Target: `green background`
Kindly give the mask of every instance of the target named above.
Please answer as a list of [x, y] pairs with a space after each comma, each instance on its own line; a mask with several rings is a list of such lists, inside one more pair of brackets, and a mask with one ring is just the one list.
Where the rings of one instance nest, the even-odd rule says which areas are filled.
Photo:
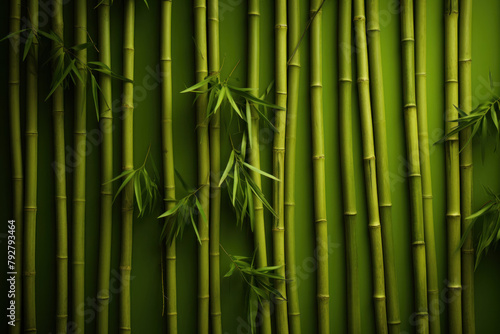
[[[401, 307], [402, 330], [412, 332], [413, 293], [408, 188], [405, 178], [405, 140], [402, 103], [399, 4], [394, 0], [380, 0], [380, 12], [389, 158], [393, 198], [393, 232], [396, 250], [396, 265]], [[326, 1], [323, 10], [323, 44], [324, 112], [327, 179], [328, 226], [331, 251], [329, 259], [331, 332], [346, 333], [345, 260], [338, 139], [337, 1]], [[39, 95], [39, 147], [36, 285], [38, 333], [49, 333], [55, 330], [55, 238], [53, 150], [51, 102], [44, 102], [50, 82], [50, 66], [41, 64]], [[308, 85], [309, 77], [309, 39], [307, 33], [300, 48], [302, 65], [300, 84], [297, 160], [297, 195], [296, 202], [297, 264], [303, 277], [298, 281], [303, 333], [316, 332], [314, 249], [314, 234], [312, 196], [311, 140]], [[137, 167], [141, 164], [150, 143], [154, 160], [160, 164], [160, 93], [158, 81], [153, 74], [159, 72], [160, 1], [149, 0], [149, 11], [141, 0], [137, 0], [135, 78], [136, 88], [134, 159]], [[174, 156], [176, 168], [190, 185], [196, 185], [196, 140], [193, 95], [178, 93], [194, 82], [194, 51], [191, 1], [173, 1]], [[162, 212], [158, 207], [154, 214], [135, 220], [132, 281], [132, 326], [136, 333], [161, 333], [165, 323], [162, 314], [161, 264], [159, 236], [162, 227], [155, 217]], [[473, 7], [472, 53], [473, 106], [487, 98], [488, 73], [491, 69], [494, 80], [500, 78], [500, 42], [498, 38], [500, 1], [475, 1]], [[427, 54], [429, 130], [431, 144], [442, 137], [444, 123], [443, 57], [444, 53], [443, 2], [428, 1], [428, 35]], [[357, 224], [362, 324], [364, 334], [374, 331], [369, 243], [363, 180], [361, 138], [356, 89], [353, 93], [353, 124], [358, 216]], [[232, 77], [233, 83], [243, 87], [246, 81], [247, 2], [242, 0], [220, 0], [221, 55], [224, 59], [223, 78], [241, 61]], [[95, 301], [97, 276], [100, 149], [89, 141], [87, 162], [86, 297]], [[178, 246], [178, 305], [180, 333], [193, 333], [196, 329], [196, 282], [197, 244], [192, 230], [188, 229]], [[478, 333], [494, 333], [500, 312], [499, 252], [487, 254], [475, 274], [476, 324]], [[11, 181], [7, 96], [8, 41], [0, 44], [1, 81], [0, 96], [4, 118], [0, 125], [1, 189], [0, 196], [2, 223], [0, 229], [1, 254], [6, 254], [6, 220], [12, 218]], [[442, 292], [446, 281], [445, 191], [444, 149], [443, 145], [432, 145], [431, 149], [435, 228], [438, 260], [439, 287]], [[223, 329], [225, 333], [246, 333], [245, 287], [239, 276], [222, 279], [222, 295]], [[496, 192], [500, 191], [500, 157], [491, 144], [483, 164], [478, 150], [474, 150], [474, 210], [488, 199], [481, 186], [488, 185]], [[223, 191], [221, 244], [232, 254], [248, 255], [252, 253], [252, 236], [248, 227], [238, 228], [227, 194]], [[274, 6], [272, 1], [261, 1], [261, 92], [273, 80], [274, 44]], [[112, 69], [120, 74], [123, 21], [121, 0], [112, 5]], [[114, 175], [120, 174], [120, 141], [121, 137], [119, 101], [122, 89], [120, 82], [114, 80], [113, 89], [115, 125], [114, 138]], [[120, 228], [120, 204], [114, 204], [112, 270], [118, 274]], [[66, 92], [66, 153], [71, 152], [73, 116], [72, 91]], [[263, 130], [261, 134], [263, 170], [271, 171], [271, 132]], [[73, 2], [65, 1], [66, 44], [72, 45]], [[117, 332], [119, 294], [113, 293], [110, 307], [110, 333]], [[96, 135], [97, 123], [92, 100], [88, 99], [88, 133]], [[6, 35], [8, 30], [8, 3], [1, 1], [0, 35]], [[96, 40], [97, 12], [89, 1], [89, 34]], [[41, 0], [41, 30], [51, 30], [46, 20], [49, 0]], [[301, 3], [301, 27], [305, 28], [309, 13], [307, 0]], [[442, 294], [441, 317], [443, 331], [447, 328], [446, 299]], [[40, 50], [40, 64], [48, 58], [50, 42], [44, 41]], [[229, 147], [227, 132], [223, 132], [223, 166], [227, 158]], [[227, 256], [221, 254], [221, 271], [225, 272], [229, 265]], [[7, 294], [3, 287], [0, 307], [5, 311]], [[68, 171], [68, 196], [71, 201], [72, 173]], [[86, 333], [93, 333], [95, 323], [92, 319], [86, 326]], [[264, 180], [265, 193], [270, 197], [271, 183]], [[0, 273], [1, 286], [5, 287], [5, 268]], [[97, 60], [97, 52], [91, 51], [88, 59]], [[6, 329], [6, 318], [2, 316], [0, 328]], [[271, 218], [268, 214], [265, 225], [269, 231]], [[90, 302], [86, 318], [92, 318]], [[27, 10], [23, 1], [23, 16]], [[178, 186], [178, 196], [184, 195]]]

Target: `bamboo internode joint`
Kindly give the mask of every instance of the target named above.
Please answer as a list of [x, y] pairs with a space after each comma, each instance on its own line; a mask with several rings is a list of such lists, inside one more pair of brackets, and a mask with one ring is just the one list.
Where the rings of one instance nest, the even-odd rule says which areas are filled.
[[316, 155], [311, 158], [314, 160], [320, 160], [325, 159], [325, 155], [323, 154], [319, 155]]
[[386, 300], [386, 296], [384, 295], [373, 295], [373, 299], [379, 301], [381, 301]]
[[352, 217], [357, 215], [357, 211], [344, 211], [344, 216], [348, 216]]
[[361, 83], [365, 82], [368, 83], [369, 81], [369, 79], [367, 78], [360, 77], [357, 79], [357, 83]]
[[330, 296], [326, 294], [317, 294], [317, 299], [323, 301], [328, 301], [330, 298]]
[[316, 218], [315, 223], [326, 223], [327, 221], [327, 219], [325, 218], [319, 218], [321, 219], [317, 219]]
[[275, 29], [287, 29], [287, 24], [276, 24], [275, 27]]
[[63, 319], [69, 318], [68, 317], [68, 315], [66, 314], [58, 314], [57, 313], [56, 318]]
[[23, 274], [23, 276], [28, 277], [32, 277], [36, 276], [36, 271], [25, 271]]
[[404, 109], [415, 108], [417, 107], [416, 103], [405, 103], [403, 107]]
[[353, 20], [354, 22], [359, 21], [366, 21], [366, 20], [365, 16], [361, 15], [359, 16], [354, 16]]
[[459, 63], [471, 63], [472, 59], [470, 58], [467, 58], [463, 59], [459, 59]]
[[414, 74], [417, 76], [422, 77], [426, 77], [427, 76], [426, 72], [418, 72]]
[[475, 252], [476, 251], [472, 248], [473, 249], [468, 249], [462, 248], [462, 253], [469, 254], [474, 254]]
[[37, 332], [37, 329], [35, 328], [25, 328], [24, 331], [26, 333]]
[[125, 266], [121, 266], [120, 267], [119, 266], [120, 270], [125, 271], [131, 271], [131, 266], [127, 266], [129, 265]]
[[261, 15], [260, 12], [249, 11], [247, 14], [250, 16], [259, 16]]
[[57, 259], [66, 260], [68, 259], [68, 256], [66, 255], [56, 255], [56, 257]]

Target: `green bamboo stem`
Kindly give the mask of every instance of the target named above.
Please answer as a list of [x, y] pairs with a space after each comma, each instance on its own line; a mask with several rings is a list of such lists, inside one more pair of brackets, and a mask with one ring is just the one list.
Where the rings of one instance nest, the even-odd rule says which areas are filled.
[[[161, 121], [162, 127], [162, 150], [163, 166], [164, 188], [164, 202], [165, 210], [170, 210], [176, 205], [175, 188], [175, 175], [173, 150], [172, 105], [172, 57], [171, 53], [172, 39], [172, 0], [163, 0], [161, 9], [162, 13], [161, 28], [161, 52], [160, 57], [162, 73], [164, 73], [161, 89], [162, 89]], [[177, 312], [176, 257], [176, 241], [174, 237], [171, 243], [165, 243], [166, 255], [166, 308], [168, 333], [173, 334], [177, 334]], [[167, 220], [163, 221], [166, 225]]]
[[[72, 320], [74, 324], [75, 330], [84, 333], [85, 327], [84, 307], [85, 303], [85, 216], [86, 186], [85, 187], [86, 176], [86, 94], [87, 72], [85, 66], [87, 59], [87, 49], [83, 49], [74, 52], [78, 60], [76, 65], [83, 80], [76, 80], [75, 87], [74, 110], [74, 146], [77, 153], [78, 160], [74, 169], [73, 180], [73, 202], [72, 245], [72, 302], [71, 306]], [[75, 36], [74, 34], [75, 45], [87, 43], [87, 1], [83, 0], [77, 0], [75, 3]]]
[[379, 14], [379, 0], [370, 0], [366, 2], [367, 6], [367, 26], [368, 46], [371, 83], [372, 110], [374, 127], [376, 163], [378, 187], [379, 205], [379, 210], [381, 226], [384, 263], [384, 270], [386, 286], [387, 304], [387, 320], [389, 333], [396, 334], [400, 332], [401, 319], [400, 319], [399, 298], [395, 265], [395, 260], [392, 223], [392, 204], [388, 157], [383, 80]]
[[[56, 266], [57, 286], [56, 309], [56, 333], [66, 333], [68, 314], [68, 272], [67, 207], [66, 184], [65, 155], [64, 120], [64, 93], [63, 86], [61, 85], [55, 89], [52, 98], [52, 106], [55, 158], [53, 167], [55, 174], [55, 197], [57, 238], [56, 247]], [[63, 20], [63, 4], [61, 0], [54, 0], [53, 6], [52, 29], [55, 34], [62, 40], [64, 31]], [[61, 52], [62, 45], [58, 42], [53, 42], [53, 46], [54, 52]], [[60, 58], [56, 57], [53, 61], [53, 68], [56, 68]], [[63, 57], [62, 52], [59, 57]]]
[[415, 317], [416, 329], [418, 333], [428, 333], [429, 329], [428, 316], [426, 262], [423, 214], [422, 183], [420, 168], [418, 133], [417, 108], [415, 94], [415, 46], [413, 16], [413, 0], [401, 0], [401, 36], [403, 71], [403, 97], [407, 155], [408, 173], [410, 196], [413, 262], [415, 298]]
[[[273, 173], [280, 181], [273, 181], [273, 208], [276, 213], [273, 224], [272, 232], [273, 238], [273, 261], [275, 265], [281, 267], [275, 271], [280, 276], [285, 277], [285, 261], [284, 212], [285, 202], [284, 198], [285, 144], [286, 120], [286, 110], [275, 110], [275, 126], [277, 130], [274, 136], [273, 149]], [[287, 7], [286, 0], [277, 0], [275, 3], [275, 77], [276, 85], [275, 104], [286, 109], [287, 103], [287, 12], [286, 14]], [[281, 334], [288, 333], [288, 317], [286, 295], [286, 282], [283, 280], [275, 280], [275, 288], [284, 298], [275, 298], [276, 333]]]
[[418, 136], [420, 155], [420, 164], [422, 179], [422, 188], [423, 208], [424, 230], [427, 271], [427, 292], [429, 319], [429, 332], [432, 334], [440, 333], [440, 318], [438, 281], [436, 251], [434, 231], [433, 206], [433, 202], [430, 161], [427, 114], [426, 69], [426, 0], [417, 0], [415, 6], [415, 61], [416, 93], [418, 128]]
[[[212, 116], [210, 123], [210, 172], [211, 176], [210, 181], [210, 214], [211, 216], [209, 248], [210, 246], [210, 314], [211, 332], [215, 334], [222, 334], [220, 288], [220, 254], [219, 250], [220, 232], [220, 212], [221, 190], [219, 184], [221, 171], [220, 162], [220, 110], [217, 110]], [[207, 16], [208, 20], [208, 51], [209, 55], [208, 68], [210, 75], [214, 74], [220, 70], [219, 33], [219, 0], [208, 0]]]
[[[447, 210], [446, 216], [447, 226], [447, 258], [448, 270], [447, 285], [449, 302], [447, 306], [449, 314], [449, 333], [462, 333], [461, 268], [461, 255], [459, 249], [461, 234], [460, 188], [459, 143], [458, 135], [447, 136], [445, 143]], [[456, 124], [452, 121], [458, 119], [458, 111], [454, 108], [459, 104], [458, 91], [458, 0], [446, 0], [445, 5], [445, 115], [445, 134], [449, 133]]]
[[363, 155], [365, 179], [366, 196], [368, 210], [369, 230], [371, 246], [372, 269], [373, 281], [373, 295], [377, 333], [385, 333], [388, 331], [387, 324], [384, 265], [384, 258], [382, 244], [382, 237], [379, 211], [375, 157], [374, 139], [370, 95], [368, 60], [367, 50], [365, 9], [363, 0], [354, 0], [354, 23], [357, 54], [357, 80], [362, 132]]
[[[200, 189], [198, 192], [200, 202], [207, 218], [211, 216], [209, 215], [210, 177], [210, 155], [208, 125], [208, 121], [206, 116], [207, 102], [207, 93], [198, 96], [196, 101], [197, 121], [198, 149], [198, 184]], [[198, 334], [209, 333], [209, 225], [199, 214], [198, 219], [198, 229], [201, 241], [199, 248], [198, 269]], [[195, 47], [196, 75], [196, 82], [204, 80], [208, 74], [207, 63], [207, 30], [206, 13], [207, 11], [206, 0], [194, 0]], [[207, 84], [199, 89], [204, 90], [208, 89]]]
[[[109, 303], [109, 286], [111, 262], [112, 205], [112, 186], [111, 182], [113, 175], [113, 163], [112, 128], [113, 130], [111, 105], [112, 101], [111, 78], [108, 74], [100, 73], [100, 86], [102, 93], [100, 101], [100, 113], [99, 120], [102, 137], [101, 152], [101, 192], [99, 258], [97, 290], [97, 298], [100, 312], [97, 312], [97, 334], [108, 334]], [[99, 48], [100, 61], [111, 68], [110, 13], [110, 0], [102, 0], [98, 8], [98, 26]]]
[[[119, 327], [119, 332], [123, 334], [131, 332], [131, 312], [130, 281], [132, 265], [133, 223], [134, 201], [134, 185], [130, 181], [123, 190], [122, 197], [122, 221], [121, 244], [120, 274], [122, 287], [121, 289]], [[123, 82], [123, 94], [122, 115], [123, 119], [122, 126], [122, 171], [128, 171], [134, 169], [133, 154], [133, 128], [134, 106], [133, 96], [134, 90], [134, 86], [132, 82]], [[123, 53], [123, 73], [124, 77], [133, 81], [134, 79], [134, 41], [135, 19], [135, 0], [126, 0], [124, 3], [124, 30]]]
[[301, 334], [300, 321], [300, 311], [296, 275], [295, 234], [295, 179], [297, 119], [299, 90], [300, 68], [300, 54], [299, 50], [295, 51], [299, 42], [301, 33], [300, 26], [300, 0], [288, 0], [288, 20], [289, 24], [288, 37], [288, 57], [293, 56], [289, 61], [288, 66], [288, 107], [287, 112], [285, 148], [286, 152], [285, 159], [285, 177], [284, 181], [285, 193], [284, 223], [285, 227], [285, 248], [286, 268], [288, 307], [288, 316], [290, 333], [295, 334]]
[[[24, 258], [23, 267], [24, 283], [23, 281], [24, 329], [24, 333], [36, 333], [35, 280], [36, 271], [35, 266], [36, 219], [37, 207], [38, 139], [38, 47], [39, 42], [36, 35], [33, 40], [27, 56], [26, 107], [26, 152], [25, 187], [24, 210]], [[39, 5], [38, 0], [29, 0], [28, 5], [29, 21], [30, 27], [34, 32], [38, 32], [39, 12]]]
[[318, 319], [318, 333], [325, 334], [330, 333], [329, 294], [328, 269], [328, 241], [326, 207], [326, 185], [325, 164], [324, 141], [323, 106], [322, 54], [322, 19], [321, 0], [312, 0], [310, 4], [310, 17], [316, 15], [310, 26], [311, 42], [311, 76], [310, 80], [311, 108], [312, 136], [312, 155], [314, 190], [314, 209], [316, 236], [317, 262], [317, 297]]
[[[250, 93], [255, 96], [259, 96], [260, 32], [260, 7], [259, 0], [248, 0], [248, 88], [253, 89]], [[259, 198], [253, 195], [254, 211], [254, 247], [256, 250], [256, 267], [267, 267], [267, 250], [266, 245], [265, 222], [263, 205]], [[260, 170], [260, 153], [259, 130], [259, 115], [252, 104], [251, 114], [252, 130], [252, 146], [249, 150], [249, 163]], [[260, 332], [264, 334], [271, 334], [271, 324], [270, 305], [268, 300], [263, 300], [260, 309], [261, 321]], [[251, 171], [250, 175], [257, 186], [261, 189], [261, 175]]]
[[[16, 226], [15, 237], [17, 255], [16, 258], [16, 284], [17, 288], [15, 298], [15, 304], [17, 309], [15, 321], [15, 326], [10, 326], [9, 333], [13, 334], [17, 334], [21, 333], [22, 303], [22, 287], [23, 249], [23, 172], [21, 138], [20, 99], [20, 94], [19, 90], [20, 82], [20, 34], [15, 34], [10, 38], [9, 51], [9, 105], [10, 127], [10, 134], [12, 165], [13, 203], [13, 217]], [[20, 30], [21, 8], [21, 0], [10, 0], [9, 34]]]
[[[459, 33], [459, 99], [461, 109], [468, 113], [472, 110], [471, 59], [472, 0], [460, 0]], [[467, 334], [475, 334], [474, 294], [474, 253], [472, 233], [469, 233], [465, 240], [461, 250], [462, 256], [462, 301], [463, 323], [463, 332]], [[471, 135], [471, 129], [467, 128], [460, 133], [460, 146], [463, 148], [460, 154], [461, 186], [461, 219], [462, 231], [467, 231], [471, 222], [467, 217], [471, 215], [473, 171], [472, 145], [466, 145]]]
[[339, 49], [338, 53], [339, 59], [339, 123], [340, 145], [340, 159], [341, 167], [345, 233], [346, 250], [347, 292], [347, 325], [348, 333], [353, 334], [361, 334], [361, 320], [359, 286], [357, 245], [356, 238], [356, 221], [357, 213], [356, 202], [352, 136], [352, 52], [351, 48], [352, 42], [351, 26], [352, 8], [352, 0], [342, 0], [339, 4], [339, 33], [338, 41]]

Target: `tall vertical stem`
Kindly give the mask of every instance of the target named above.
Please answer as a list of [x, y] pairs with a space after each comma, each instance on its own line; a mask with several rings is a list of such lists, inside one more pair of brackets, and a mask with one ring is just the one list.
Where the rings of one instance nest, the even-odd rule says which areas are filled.
[[[56, 88], [52, 96], [52, 107], [55, 157], [53, 167], [55, 174], [55, 197], [57, 237], [56, 252], [57, 297], [56, 300], [56, 333], [66, 333], [67, 322], [68, 318], [68, 266], [67, 213], [66, 179], [65, 156], [64, 105], [64, 92], [62, 84]], [[62, 40], [64, 39], [63, 32], [63, 4], [61, 0], [54, 0], [53, 6], [52, 31]], [[53, 59], [53, 65], [54, 72], [60, 60], [64, 60], [63, 47], [63, 43], [53, 41], [53, 49], [57, 56]]]
[[[161, 10], [161, 53], [160, 58], [161, 66], [161, 70], [164, 76], [161, 87], [162, 91], [161, 110], [162, 138], [162, 153], [163, 167], [164, 189], [164, 202], [165, 210], [170, 210], [176, 205], [175, 186], [175, 175], [173, 150], [172, 103], [172, 57], [171, 53], [172, 41], [172, 0], [163, 0]], [[176, 241], [174, 237], [170, 243], [165, 243], [166, 253], [166, 309], [168, 333], [173, 334], [177, 334], [177, 312], [176, 257]], [[168, 222], [165, 218], [164, 225]]]
[[[260, 34], [260, 0], [248, 0], [248, 88], [253, 89], [250, 93], [255, 96], [259, 96]], [[254, 195], [253, 197], [255, 221], [254, 230], [254, 247], [256, 251], [256, 267], [267, 267], [267, 255], [264, 212], [263, 205], [259, 198]], [[251, 106], [252, 137], [250, 138], [252, 145], [249, 151], [249, 163], [260, 170], [259, 114], [253, 105]], [[271, 324], [270, 305], [268, 300], [263, 300], [260, 307], [261, 317], [262, 321], [260, 331], [264, 334], [271, 334]], [[261, 176], [259, 173], [251, 172], [251, 176], [256, 185], [261, 189]]]
[[[99, 123], [102, 138], [101, 149], [101, 201], [100, 214], [99, 259], [97, 290], [97, 298], [100, 310], [97, 314], [97, 334], [104, 334], [108, 333], [109, 302], [109, 287], [111, 260], [112, 212], [112, 184], [111, 184], [113, 169], [113, 157], [112, 134], [113, 130], [112, 117], [112, 100], [111, 79], [110, 74], [100, 73], [100, 86], [101, 90]], [[100, 2], [98, 9], [98, 31], [99, 51], [100, 61], [111, 68], [110, 13], [110, 0], [104, 0]]]
[[[9, 101], [10, 135], [11, 149], [13, 196], [13, 217], [16, 227], [15, 238], [17, 254], [16, 259], [16, 283], [17, 289], [15, 298], [16, 312], [15, 326], [10, 326], [10, 334], [21, 334], [22, 286], [23, 250], [23, 169], [22, 158], [21, 135], [20, 106], [20, 94], [19, 90], [20, 82], [20, 34], [15, 34], [10, 38], [9, 53]], [[10, 0], [10, 15], [9, 32], [13, 33], [20, 30], [21, 11], [21, 0]]]
[[382, 245], [382, 239], [377, 188], [374, 139], [370, 94], [367, 46], [365, 9], [363, 0], [354, 0], [354, 23], [357, 53], [357, 81], [361, 119], [364, 169], [369, 225], [369, 230], [371, 246], [372, 269], [373, 281], [373, 296], [375, 312], [376, 327], [377, 333], [387, 333], [386, 299], [385, 290], [384, 259]]
[[372, 109], [374, 128], [377, 176], [378, 186], [380, 220], [382, 228], [382, 239], [387, 300], [387, 320], [389, 333], [396, 334], [400, 332], [400, 328], [401, 322], [400, 318], [399, 299], [396, 274], [392, 222], [392, 209], [391, 188], [389, 172], [386, 127], [384, 94], [382, 64], [382, 59], [380, 35], [381, 31], [379, 21], [379, 0], [367, 0], [367, 28], [369, 59], [371, 84]]
[[[273, 181], [273, 208], [276, 213], [273, 224], [272, 232], [273, 234], [273, 253], [274, 265], [281, 267], [275, 271], [279, 275], [285, 277], [285, 263], [284, 210], [285, 205], [284, 201], [285, 153], [286, 110], [275, 110], [275, 126], [277, 130], [274, 136], [273, 149], [273, 173], [280, 181]], [[276, 105], [286, 109], [287, 103], [287, 13], [286, 0], [275, 0], [275, 72], [276, 90], [275, 101]], [[276, 333], [288, 333], [288, 319], [286, 295], [286, 282], [283, 280], [275, 280], [275, 288], [284, 298], [275, 297]]]
[[[460, 5], [459, 28], [459, 53], [458, 57], [459, 65], [459, 99], [460, 108], [468, 114], [472, 109], [472, 98], [471, 94], [472, 90], [471, 79], [471, 48], [472, 8], [472, 0], [461, 0]], [[467, 334], [475, 334], [474, 294], [474, 253], [472, 233], [469, 233], [465, 240], [461, 250], [462, 254], [462, 299], [463, 321], [463, 332]], [[471, 222], [467, 217], [471, 215], [473, 171], [472, 145], [466, 145], [471, 135], [471, 128], [466, 128], [460, 134], [460, 146], [463, 148], [460, 154], [461, 186], [461, 206], [462, 232], [467, 231]]]
[[[132, 261], [133, 225], [134, 199], [134, 185], [130, 181], [123, 190], [122, 197], [122, 214], [121, 247], [120, 272], [122, 286], [120, 300], [120, 308], [119, 331], [123, 334], [131, 332], [131, 311], [130, 288], [130, 281]], [[124, 172], [134, 169], [133, 152], [133, 127], [134, 105], [133, 96], [134, 90], [134, 86], [132, 82], [124, 82], [123, 87], [122, 118], [123, 116], [122, 129], [122, 169]], [[126, 0], [124, 3], [124, 31], [123, 54], [123, 73], [124, 77], [130, 80], [134, 81], [134, 41], [135, 19], [135, 0]]]
[[311, 42], [311, 72], [310, 83], [311, 105], [312, 141], [312, 156], [314, 188], [314, 209], [316, 236], [317, 262], [317, 297], [318, 319], [318, 333], [325, 334], [330, 332], [329, 296], [328, 267], [328, 241], [326, 207], [326, 185], [325, 164], [324, 141], [323, 106], [322, 54], [322, 19], [321, 0], [312, 0], [310, 4], [310, 16], [314, 18], [310, 26]]
[[[460, 188], [459, 143], [458, 134], [446, 138], [445, 144], [447, 210], [446, 216], [447, 228], [447, 255], [448, 273], [447, 284], [449, 303], [447, 307], [449, 314], [449, 333], [462, 333], [461, 268], [461, 256], [459, 248], [461, 236]], [[445, 0], [445, 7], [445, 120], [445, 133], [448, 134], [455, 126], [453, 121], [458, 118], [458, 112], [455, 107], [459, 104], [458, 88], [458, 0]]]
[[410, 195], [412, 242], [415, 300], [415, 315], [416, 329], [418, 333], [428, 333], [429, 328], [428, 317], [427, 292], [427, 283], [424, 233], [422, 187], [422, 181], [420, 171], [420, 166], [418, 134], [417, 108], [415, 94], [415, 46], [413, 16], [413, 0], [401, 0], [401, 37], [403, 68], [403, 98], [406, 140], [408, 168], [408, 176]]
[[300, 0], [288, 0], [288, 20], [289, 24], [288, 33], [288, 57], [294, 56], [288, 61], [288, 107], [286, 119], [286, 134], [285, 147], [286, 151], [285, 160], [285, 175], [284, 184], [285, 190], [284, 209], [286, 274], [287, 281], [288, 315], [290, 326], [290, 333], [295, 334], [301, 333], [300, 322], [300, 312], [298, 292], [296, 277], [295, 233], [295, 176], [297, 119], [299, 90], [300, 68], [300, 52], [298, 48], [301, 33], [300, 24]]
[[[198, 149], [198, 184], [200, 188], [198, 192], [200, 202], [207, 218], [211, 216], [209, 215], [210, 177], [210, 155], [208, 125], [209, 122], [206, 116], [207, 110], [207, 93], [198, 96], [196, 101], [197, 123]], [[201, 244], [199, 247], [198, 270], [198, 334], [209, 333], [209, 223], [204, 221], [200, 214], [198, 217], [198, 227]], [[208, 73], [207, 66], [207, 33], [206, 0], [194, 0], [195, 51], [196, 69], [196, 81], [199, 82], [205, 79]], [[199, 89], [202, 90], [208, 90], [207, 84]]]
[[352, 0], [341, 0], [339, 4], [339, 37], [338, 41], [339, 49], [338, 53], [339, 61], [339, 123], [340, 157], [345, 231], [347, 274], [347, 325], [348, 333], [355, 334], [361, 334], [361, 322], [357, 249], [356, 224], [357, 209], [356, 205], [355, 182], [353, 155], [352, 132], [352, 51], [351, 47], [352, 43], [351, 23], [352, 11]]
[[420, 155], [420, 164], [422, 180], [423, 216], [424, 222], [425, 244], [427, 271], [427, 292], [429, 319], [429, 331], [431, 334], [440, 333], [440, 323], [439, 300], [438, 281], [436, 251], [434, 231], [433, 206], [431, 174], [429, 146], [427, 114], [426, 57], [426, 11], [427, 9], [426, 0], [417, 0], [415, 4], [415, 52], [416, 60], [415, 67], [416, 93], [418, 128], [418, 136]]
[[24, 243], [25, 247], [24, 252], [23, 272], [24, 278], [23, 286], [24, 322], [24, 333], [36, 333], [35, 280], [36, 271], [35, 266], [36, 221], [37, 207], [38, 140], [38, 50], [39, 42], [37, 36], [39, 17], [39, 5], [38, 0], [28, 0], [28, 11], [31, 33], [35, 34], [27, 56], [26, 107], [26, 158], [25, 181], [24, 216]]

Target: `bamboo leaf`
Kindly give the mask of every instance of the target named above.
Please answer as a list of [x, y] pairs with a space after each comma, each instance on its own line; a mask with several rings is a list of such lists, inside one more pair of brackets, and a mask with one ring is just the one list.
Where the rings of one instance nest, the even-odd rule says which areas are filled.
[[[128, 175], [125, 179], [120, 186], [118, 190], [115, 194], [113, 201], [114, 202], [119, 194], [123, 189], [134, 177], [136, 173], [136, 171], [134, 170], [128, 170], [130, 171], [125, 171], [122, 176], [121, 175], [114, 179], [113, 180], [119, 179], [120, 178], [126, 175]], [[124, 174], [125, 173], [125, 172], [129, 172], [130, 173]], [[111, 182], [113, 181], [108, 181]]]
[[72, 70], [72, 65], [74, 65], [75, 61], [75, 59], [73, 59], [69, 66], [68, 66], [60, 77], [61, 78], [58, 78], [45, 100], [46, 101], [47, 101], [57, 88], [61, 85], [64, 80]]
[[202, 87], [206, 85], [213, 79], [215, 75], [210, 75], [212, 76], [209, 76], [205, 79], [189, 87], [182, 91], [180, 92], [183, 93], [193, 92]]
[[232, 202], [233, 206], [235, 205], [236, 195], [237, 188], [239, 179], [239, 169], [237, 165], [234, 170], [234, 176], [233, 191], [233, 195]]
[[253, 171], [261, 175], [279, 182], [281, 182], [281, 180], [272, 175], [261, 170], [252, 165], [245, 162], [243, 162], [244, 165]]
[[27, 56], [33, 41], [34, 35], [33, 31], [31, 30], [29, 34], [25, 43], [24, 51], [23, 56], [23, 61], [25, 60]]
[[198, 210], [198, 212], [201, 216], [204, 222], [207, 224], [208, 222], [207, 218], [203, 209], [201, 205], [201, 204], [196, 196], [195, 195], [195, 200], [196, 206]]
[[225, 169], [221, 178], [218, 186], [220, 187], [228, 175], [234, 163], [234, 158], [235, 158], [234, 154], [234, 150], [232, 150], [227, 164]]
[[94, 75], [92, 73], [90, 74], [91, 78], [91, 82], [92, 94], [95, 108], [97, 119], [98, 122], [99, 120], [99, 114], [100, 114], [99, 110], [98, 91], [100, 88]]
[[135, 178], [134, 181], [134, 190], [137, 204], [140, 212], [143, 210], [142, 194], [140, 178]]

